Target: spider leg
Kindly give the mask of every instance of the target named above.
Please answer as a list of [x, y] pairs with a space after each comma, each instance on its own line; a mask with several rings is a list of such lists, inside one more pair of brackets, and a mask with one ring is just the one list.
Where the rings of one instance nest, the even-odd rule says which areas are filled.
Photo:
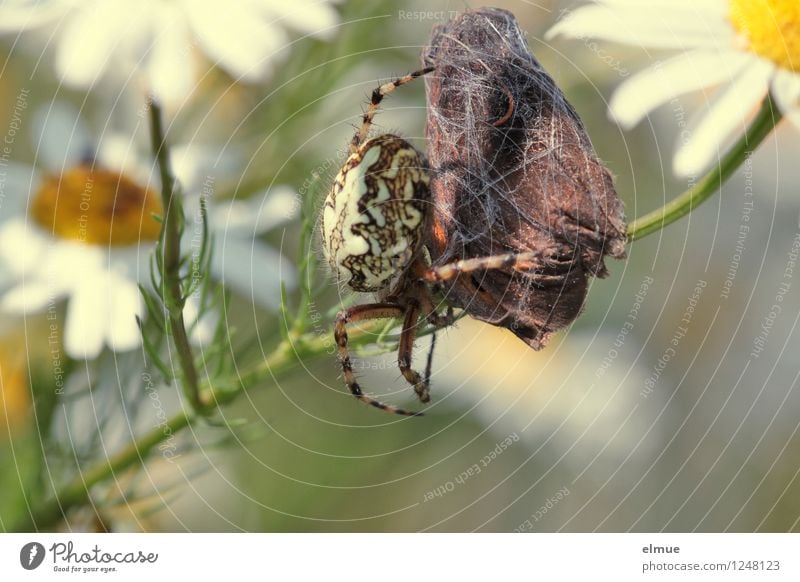
[[374, 118], [385, 95], [393, 91], [398, 87], [403, 85], [413, 80], [434, 70], [434, 67], [427, 67], [385, 84], [373, 90], [370, 103], [362, 119], [362, 125], [351, 141], [350, 148], [350, 153], [356, 153], [360, 145], [364, 142]]
[[567, 239], [574, 244], [580, 239], [589, 240], [597, 244], [602, 244], [604, 240], [603, 234], [599, 230], [597, 225], [590, 225], [580, 221], [577, 217], [565, 213], [558, 218], [556, 222], [556, 226], [563, 234], [567, 235]]
[[468, 274], [475, 271], [484, 270], [512, 269], [522, 272], [546, 268], [560, 271], [569, 269], [573, 262], [571, 256], [560, 256], [552, 249], [541, 251], [534, 251], [496, 255], [456, 261], [436, 267], [429, 268], [423, 277], [427, 282], [434, 283], [453, 279], [462, 274]]
[[432, 324], [438, 328], [448, 327], [454, 323], [456, 318], [455, 317], [453, 306], [447, 306], [445, 314], [441, 315], [432, 310], [427, 317]]
[[428, 353], [425, 371], [424, 378], [425, 385], [429, 385], [431, 376], [433, 360], [434, 351], [436, 342], [436, 331], [433, 331], [431, 335], [431, 342], [430, 347]]
[[428, 381], [411, 368], [413, 348], [419, 318], [421, 311], [420, 304], [415, 300], [411, 300], [406, 309], [404, 322], [399, 343], [398, 356], [398, 365], [403, 375], [406, 379], [414, 388], [421, 402], [425, 403], [430, 401], [429, 388]]
[[347, 324], [355, 322], [373, 319], [396, 318], [402, 317], [405, 311], [400, 305], [389, 303], [376, 303], [354, 306], [339, 312], [336, 317], [334, 334], [345, 381], [353, 396], [365, 403], [390, 413], [407, 416], [421, 416], [423, 413], [409, 411], [390, 405], [381, 402], [364, 394], [354, 374], [348, 348]]
[[598, 225], [590, 225], [580, 221], [573, 215], [566, 213], [559, 218], [557, 224], [563, 234], [571, 243], [577, 245], [580, 241], [583, 252], [583, 263], [587, 270], [596, 276], [602, 277], [608, 274], [602, 260], [602, 255], [619, 256], [624, 256], [624, 245], [613, 239], [610, 235], [600, 232]]
[[454, 310], [452, 306], [448, 305], [444, 314], [439, 314], [432, 294], [426, 283], [423, 280], [428, 268], [427, 266], [422, 266], [419, 270], [415, 272], [414, 276], [418, 278], [417, 297], [419, 301], [423, 316], [433, 325], [438, 328], [443, 328], [451, 325], [455, 322]]
[[531, 278], [533, 285], [540, 288], [551, 287], [562, 287], [565, 283], [565, 278], [564, 274], [548, 275], [536, 273], [531, 276]]

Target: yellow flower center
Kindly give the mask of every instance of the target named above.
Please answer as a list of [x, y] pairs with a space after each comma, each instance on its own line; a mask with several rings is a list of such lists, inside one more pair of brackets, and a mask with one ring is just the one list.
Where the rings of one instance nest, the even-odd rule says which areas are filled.
[[120, 173], [91, 167], [87, 165], [79, 165], [58, 176], [49, 176], [44, 179], [32, 203], [32, 218], [41, 226], [56, 236], [89, 244], [121, 246], [135, 244], [141, 241], [154, 241], [159, 237], [160, 225], [150, 213], [160, 214], [161, 206], [158, 199], [150, 189], [144, 188]]
[[748, 50], [775, 63], [780, 67], [796, 72], [800, 72], [800, 2], [796, 0], [730, 0], [730, 17], [734, 27], [739, 33]]

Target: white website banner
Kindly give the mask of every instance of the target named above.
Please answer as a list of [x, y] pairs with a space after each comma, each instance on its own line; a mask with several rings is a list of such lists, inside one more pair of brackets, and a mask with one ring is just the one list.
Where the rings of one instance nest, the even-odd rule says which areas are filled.
[[800, 581], [800, 536], [793, 534], [336, 534], [189, 534], [0, 534], [0, 580], [99, 580], [118, 581], [167, 580], [169, 576], [192, 575], [214, 580], [315, 580], [352, 582], [373, 577], [382, 581], [434, 580], [571, 580], [581, 578], [588, 580], [745, 580]]

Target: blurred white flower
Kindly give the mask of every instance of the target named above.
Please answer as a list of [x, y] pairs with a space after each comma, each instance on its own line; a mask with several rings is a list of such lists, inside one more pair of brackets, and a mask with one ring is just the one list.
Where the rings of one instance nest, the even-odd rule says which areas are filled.
[[[41, 112], [35, 123], [40, 128], [37, 146], [39, 168], [12, 164], [6, 169], [5, 196], [0, 212], [0, 310], [10, 313], [29, 313], [47, 311], [47, 318], [57, 318], [56, 302], [64, 298], [68, 302], [63, 342], [66, 353], [73, 358], [95, 358], [105, 345], [118, 352], [139, 347], [141, 340], [135, 317], [145, 315], [137, 283], [149, 283], [149, 260], [161, 227], [151, 214], [161, 212], [155, 168], [148, 153], [138, 151], [134, 140], [111, 133], [94, 140], [73, 109], [56, 103], [50, 110]], [[252, 290], [248, 296], [266, 308], [276, 308], [280, 291], [279, 273], [290, 288], [296, 280], [292, 265], [269, 246], [253, 237], [291, 217], [295, 199], [288, 200], [284, 189], [276, 189], [275, 196], [268, 192], [242, 203], [276, 212], [267, 220], [258, 212], [250, 212], [250, 223], [231, 224], [229, 206], [209, 203], [209, 216], [217, 240], [211, 274], [239, 292]], [[176, 176], [186, 192], [198, 187], [198, 171], [217, 171], [207, 148], [188, 146], [174, 149]], [[237, 241], [225, 247], [225, 239]]]
[[[534, 351], [504, 330], [465, 318], [454, 328], [448, 329], [437, 342], [434, 384], [437, 390], [439, 405], [460, 410], [467, 408], [487, 426], [507, 433], [516, 432], [524, 442], [538, 450], [555, 440], [566, 464], [583, 468], [603, 451], [605, 462], [618, 462], [636, 451], [638, 460], [649, 464], [660, 439], [644, 439], [649, 434], [658, 435], [663, 426], [653, 426], [651, 410], [662, 410], [668, 391], [654, 391], [645, 398], [641, 392], [649, 373], [637, 356], [640, 347], [630, 336], [627, 345], [614, 344], [619, 338], [616, 331], [592, 333], [574, 330], [540, 353]], [[634, 413], [646, 399], [649, 405], [647, 409]]]
[[800, 3], [796, 0], [651, 0], [647, 2], [632, 2], [628, 0], [595, 0], [595, 4], [582, 7], [569, 13], [548, 32], [548, 39], [557, 35], [585, 39], [590, 37], [657, 49], [673, 49], [683, 51], [635, 75], [621, 84], [611, 99], [609, 115], [627, 130], [637, 124], [653, 110], [683, 94], [727, 83], [682, 133], [673, 163], [674, 172], [683, 176], [697, 176], [717, 160], [731, 136], [744, 131], [750, 117], [769, 91], [784, 114], [800, 127]]
[[210, 231], [214, 241], [214, 252], [211, 259], [211, 273], [216, 279], [242, 296], [267, 309], [276, 310], [280, 307], [280, 286], [281, 280], [290, 290], [296, 285], [296, 274], [291, 263], [273, 248], [259, 241], [258, 237], [293, 218], [298, 207], [294, 189], [288, 186], [278, 186], [261, 195], [242, 200], [211, 203], [209, 209]]
[[6, 0], [0, 7], [0, 32], [15, 33], [46, 29], [46, 42], [55, 46], [55, 68], [62, 82], [83, 89], [92, 88], [102, 77], [113, 76], [118, 85], [143, 81], [145, 90], [163, 103], [185, 98], [206, 71], [199, 71], [194, 52], [199, 49], [215, 65], [229, 73], [234, 79], [246, 82], [260, 82], [270, 74], [276, 62], [287, 56], [289, 40], [285, 27], [321, 38], [329, 38], [339, 20], [330, 0], [295, 0], [291, 2], [276, 0], [231, 0], [224, 2], [213, 0], [52, 0], [41, 4], [23, 0]]
[[[208, 206], [208, 225], [213, 244], [210, 266], [210, 273], [212, 278], [252, 303], [268, 310], [277, 311], [280, 307], [281, 283], [290, 291], [298, 284], [295, 266], [278, 251], [257, 238], [295, 217], [298, 206], [296, 193], [293, 188], [283, 185], [266, 190], [261, 194], [247, 199], [221, 202], [210, 202]], [[202, 234], [202, 217], [200, 211], [200, 195], [194, 195], [187, 198], [185, 210], [187, 221], [184, 237], [184, 248], [192, 247], [197, 255]], [[209, 343], [216, 325], [216, 314], [209, 313], [192, 329], [192, 340], [201, 345]], [[185, 309], [186, 321], [193, 324], [200, 310], [199, 292], [189, 296]], [[199, 191], [203, 196], [208, 196], [207, 185]]]
[[183, 248], [198, 251], [202, 234], [201, 197], [206, 199], [209, 231], [214, 245], [210, 268], [212, 277], [241, 296], [265, 309], [275, 311], [279, 309], [281, 282], [290, 290], [296, 285], [296, 272], [292, 263], [270, 246], [258, 240], [267, 232], [295, 218], [299, 209], [298, 195], [294, 188], [287, 185], [275, 185], [245, 199], [221, 200], [214, 197], [219, 182], [230, 176], [238, 176], [239, 160], [228, 154], [220, 154], [218, 148], [192, 144], [171, 147], [171, 164], [184, 196], [184, 212], [186, 219]]

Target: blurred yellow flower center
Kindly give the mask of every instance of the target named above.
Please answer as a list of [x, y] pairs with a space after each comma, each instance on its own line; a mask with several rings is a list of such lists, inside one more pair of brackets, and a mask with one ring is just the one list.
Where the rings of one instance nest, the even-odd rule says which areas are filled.
[[735, 28], [747, 43], [747, 49], [762, 57], [772, 61], [780, 67], [796, 72], [800, 72], [800, 0], [730, 0], [730, 18]]
[[65, 171], [61, 176], [49, 176], [44, 179], [32, 203], [32, 216], [38, 224], [58, 237], [98, 245], [110, 245], [119, 246], [136, 244], [141, 241], [154, 241], [159, 237], [160, 225], [150, 213], [160, 214], [161, 207], [158, 199], [152, 191], [137, 184], [125, 176], [117, 172], [81, 165]]

